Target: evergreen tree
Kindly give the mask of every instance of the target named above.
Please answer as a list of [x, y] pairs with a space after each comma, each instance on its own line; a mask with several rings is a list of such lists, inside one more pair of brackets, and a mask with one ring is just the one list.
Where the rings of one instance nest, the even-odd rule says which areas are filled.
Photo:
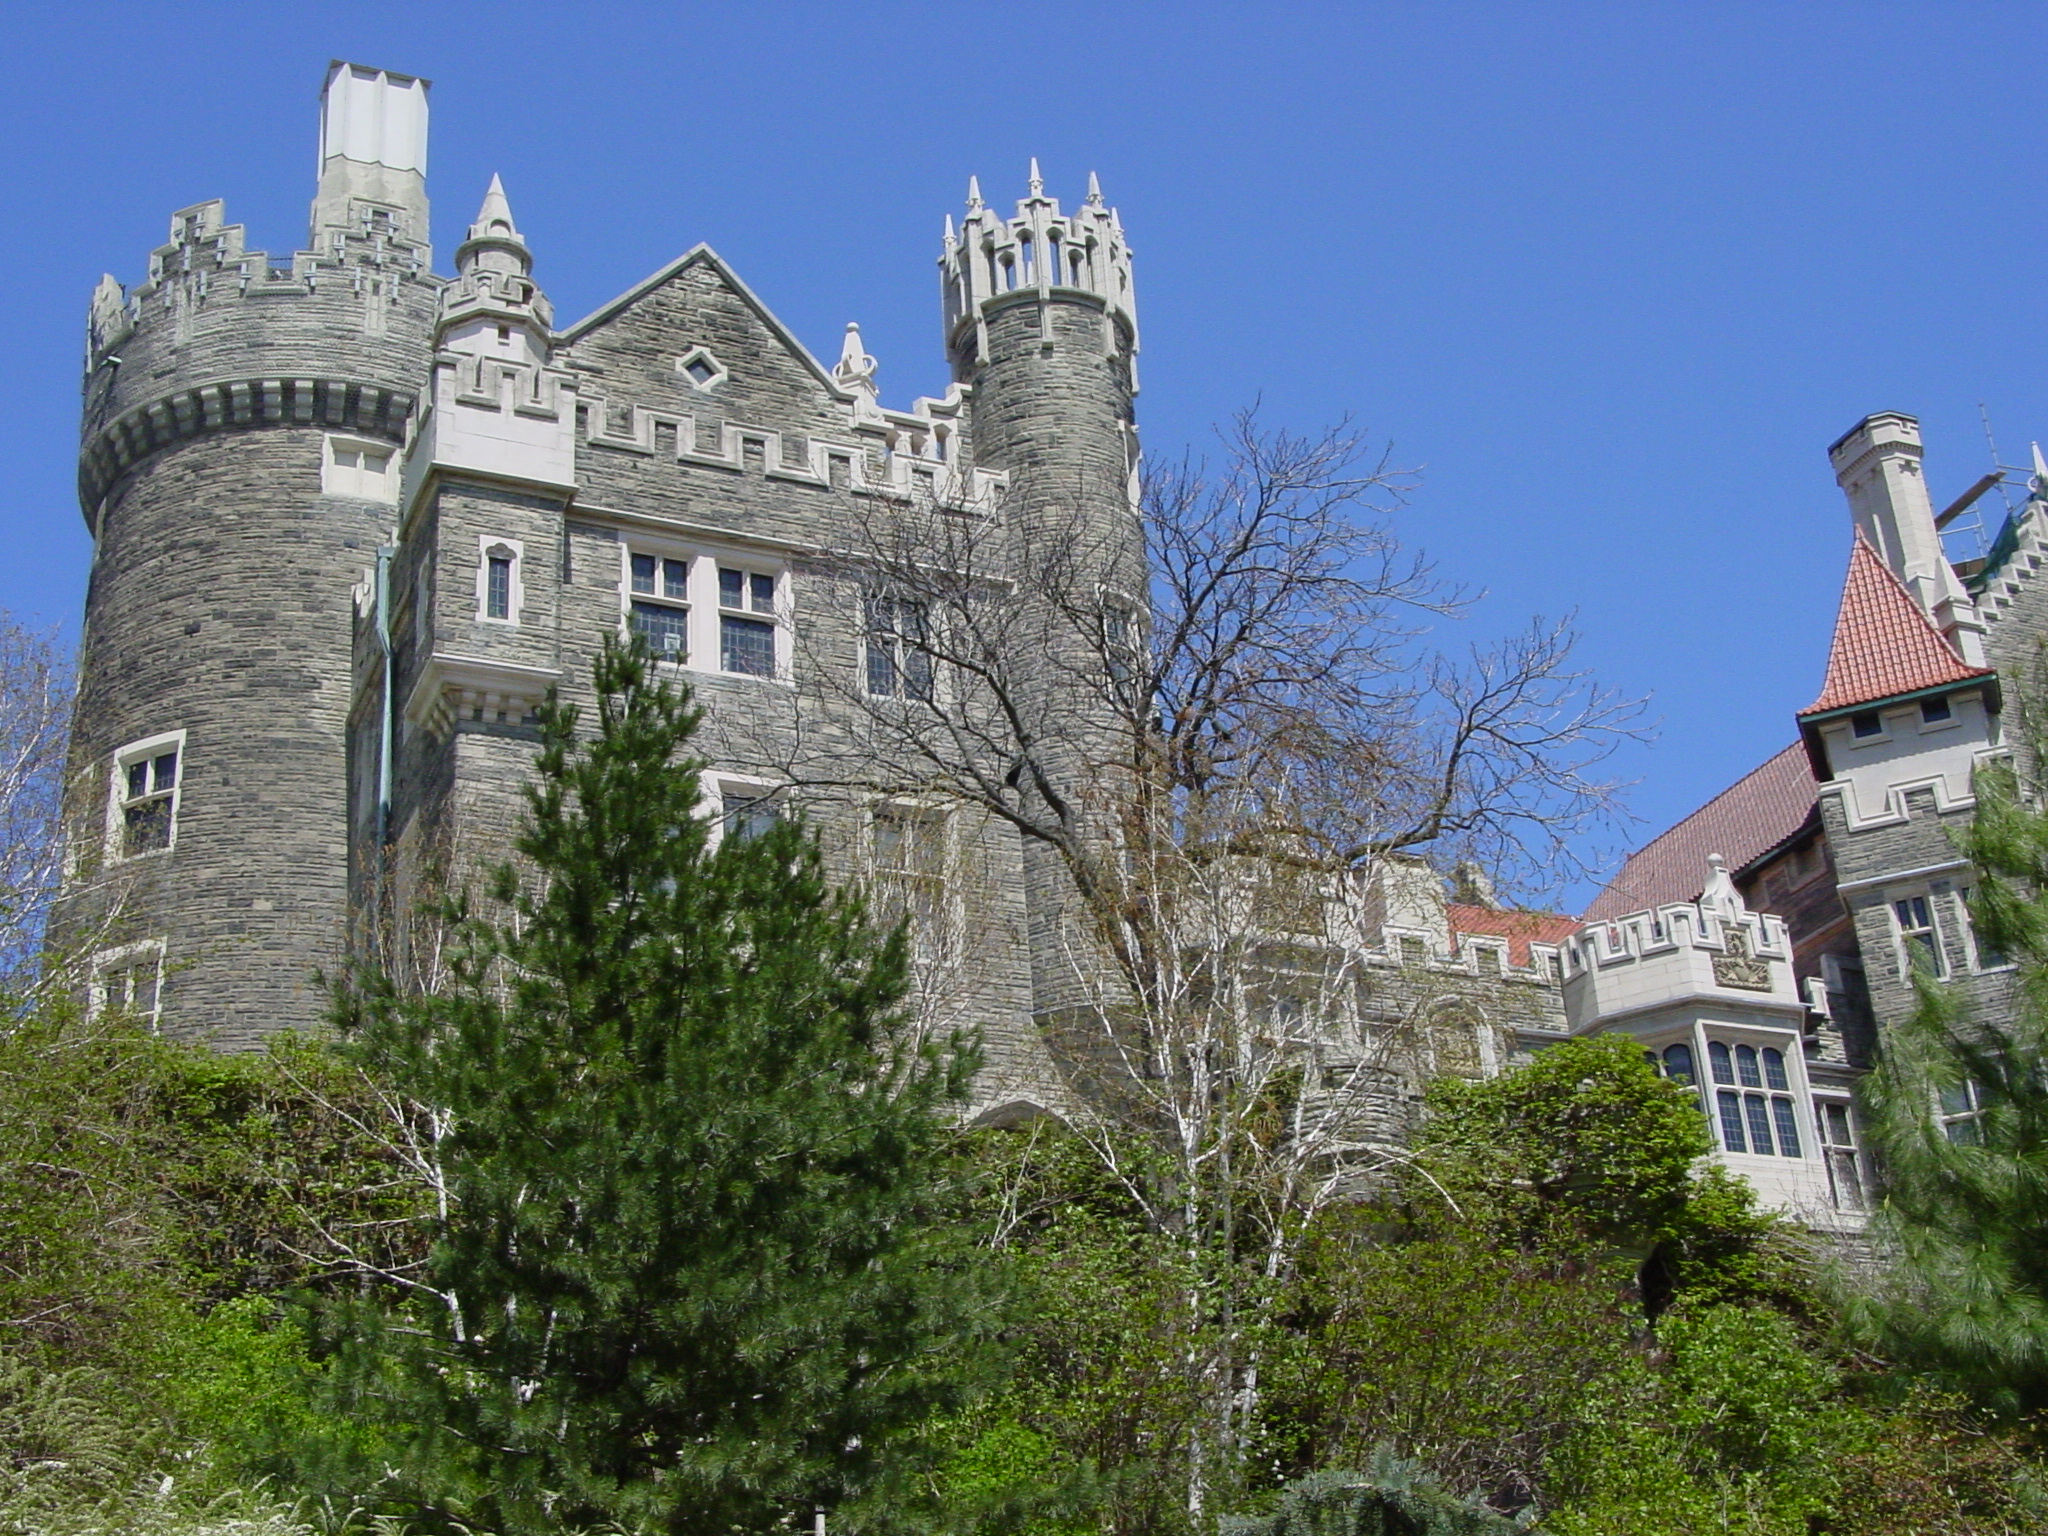
[[[1872, 1345], [2004, 1410], [2048, 1408], [2048, 814], [2040, 790], [2007, 762], [1979, 771], [1976, 816], [1958, 842], [1980, 875], [1968, 906], [1980, 954], [2003, 954], [2015, 961], [2009, 1023], [1973, 1014], [1961, 992], [1921, 972], [1915, 1013], [1892, 1030], [1860, 1097], [1870, 1145], [1880, 1162], [1885, 1188], [1872, 1228], [1892, 1263], [1880, 1283], [1848, 1302], [1849, 1319]], [[2040, 672], [2031, 686], [2018, 689], [2022, 761], [2036, 770], [2046, 761]]]
[[506, 1535], [608, 1522], [636, 1531], [727, 1532], [809, 1520], [813, 1505], [848, 1510], [884, 1482], [933, 1413], [958, 1402], [971, 1369], [981, 1270], [949, 1253], [945, 1224], [933, 1222], [950, 1121], [976, 1064], [971, 1041], [914, 1046], [898, 1028], [907, 967], [905, 934], [873, 926], [858, 895], [829, 887], [814, 837], [793, 820], [715, 845], [699, 809], [701, 763], [682, 755], [700, 714], [657, 675], [644, 650], [609, 647], [595, 665], [596, 730], [580, 740], [575, 708], [550, 700], [517, 866], [495, 873], [496, 918], [451, 906], [452, 980], [434, 995], [406, 996], [383, 974], [359, 974], [340, 993], [339, 1020], [381, 1072], [440, 1119], [437, 1161], [447, 1200], [423, 1286], [413, 1303], [358, 1307], [331, 1319], [350, 1340], [336, 1376], [410, 1444], [407, 1499], [416, 1510], [483, 1524]]

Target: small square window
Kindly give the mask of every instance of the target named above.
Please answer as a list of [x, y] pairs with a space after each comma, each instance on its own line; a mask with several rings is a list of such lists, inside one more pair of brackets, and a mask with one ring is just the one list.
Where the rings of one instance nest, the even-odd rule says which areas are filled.
[[1932, 724], [1947, 722], [1952, 718], [1952, 706], [1947, 696], [1921, 700], [1920, 711], [1923, 723]]
[[632, 632], [644, 639], [655, 657], [678, 664], [687, 660], [689, 651], [687, 630], [688, 610], [659, 603], [635, 601], [630, 609], [630, 625]]
[[164, 949], [162, 940], [123, 946], [94, 957], [88, 1003], [93, 1014], [112, 1013], [143, 1021], [154, 1028], [160, 1018]]
[[1868, 738], [1882, 735], [1883, 727], [1880, 715], [1874, 711], [1867, 711], [1851, 715], [1851, 726], [1853, 734], [1856, 738]]

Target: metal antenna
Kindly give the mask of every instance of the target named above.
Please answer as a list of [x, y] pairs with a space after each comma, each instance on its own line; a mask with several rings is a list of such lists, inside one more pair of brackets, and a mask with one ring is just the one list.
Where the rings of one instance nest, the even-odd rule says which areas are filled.
[[1986, 403], [1980, 400], [1978, 404], [1980, 417], [1990, 454], [1992, 469], [2000, 475], [1998, 487], [2009, 517], [2016, 509], [2012, 498], [2008, 474], [2018, 471], [2019, 467], [2004, 465], [1997, 449], [1991, 421]]

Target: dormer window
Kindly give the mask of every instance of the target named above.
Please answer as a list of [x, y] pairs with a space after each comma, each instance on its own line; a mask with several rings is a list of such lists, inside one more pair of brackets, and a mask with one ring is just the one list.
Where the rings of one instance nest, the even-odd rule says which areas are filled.
[[1876, 711], [1865, 711], [1852, 715], [1850, 723], [1853, 735], [1859, 739], [1873, 738], [1883, 734], [1883, 727], [1881, 717]]

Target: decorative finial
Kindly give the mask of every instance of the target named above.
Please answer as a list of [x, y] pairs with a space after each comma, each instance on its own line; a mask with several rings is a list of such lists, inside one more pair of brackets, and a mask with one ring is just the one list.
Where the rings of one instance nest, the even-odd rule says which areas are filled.
[[878, 389], [874, 377], [879, 365], [876, 359], [865, 352], [858, 324], [849, 321], [844, 336], [841, 355], [833, 371], [834, 379], [845, 388], [863, 391], [872, 396]]
[[1042, 197], [1043, 192], [1043, 180], [1040, 172], [1039, 163], [1036, 157], [1031, 157], [1028, 181], [1029, 195], [1034, 198]]
[[985, 206], [983, 200], [977, 176], [971, 174], [967, 196], [967, 206], [970, 213], [979, 211]]
[[2048, 460], [2045, 460], [2039, 443], [2035, 441], [2032, 445], [2032, 454], [2034, 469], [2035, 491], [2048, 494]]
[[1737, 920], [1748, 912], [1748, 908], [1735, 884], [1722, 855], [1714, 853], [1709, 855], [1710, 874], [1699, 900], [1699, 906], [1715, 911], [1727, 921]]
[[1091, 170], [1088, 177], [1087, 203], [1092, 206], [1101, 206], [1104, 202], [1097, 173]]
[[946, 247], [950, 249], [956, 242], [956, 233], [950, 212], [945, 215], [943, 236]]

